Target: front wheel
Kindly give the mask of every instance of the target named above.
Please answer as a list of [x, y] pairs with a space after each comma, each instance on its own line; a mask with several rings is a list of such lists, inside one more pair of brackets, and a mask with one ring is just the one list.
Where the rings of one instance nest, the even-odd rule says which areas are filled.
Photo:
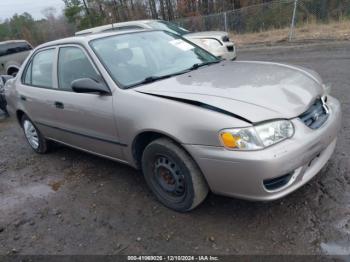
[[208, 186], [201, 172], [196, 164], [183, 148], [182, 148], [170, 140], [165, 138], [160, 138], [150, 143], [144, 150], [142, 158], [142, 169], [147, 183], [152, 191], [160, 202], [166, 206], [177, 211], [184, 212], [188, 211], [196, 207], [204, 200], [208, 193]]
[[29, 144], [34, 151], [41, 154], [46, 153], [48, 149], [48, 145], [47, 141], [36, 127], [32, 121], [25, 115], [23, 115], [21, 123], [22, 123], [22, 127], [26, 138]]

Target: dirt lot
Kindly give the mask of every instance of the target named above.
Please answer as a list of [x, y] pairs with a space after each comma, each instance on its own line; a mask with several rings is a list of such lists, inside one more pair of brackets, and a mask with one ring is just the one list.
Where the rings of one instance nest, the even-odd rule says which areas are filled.
[[292, 63], [313, 68], [321, 74], [325, 81], [333, 84], [333, 94], [342, 101], [344, 120], [335, 154], [317, 177], [304, 187], [284, 199], [268, 203], [256, 203], [212, 195], [198, 208], [191, 213], [181, 214], [169, 210], [158, 203], [149, 191], [141, 175], [129, 167], [64, 147], [60, 147], [46, 155], [36, 155], [27, 145], [20, 129], [14, 119], [0, 120], [0, 253], [39, 254], [163, 254], [304, 254], [328, 253], [350, 254], [350, 157], [350, 43], [343, 42], [303, 47], [284, 47], [264, 49], [246, 49], [238, 51], [239, 59], [256, 60], [269, 60]]
[[[334, 21], [327, 24], [310, 22], [311, 23], [296, 27], [293, 36], [293, 41], [296, 42], [304, 41], [345, 40], [350, 40], [350, 20], [341, 20], [339, 21]], [[274, 45], [277, 43], [284, 43], [288, 41], [290, 31], [289, 27], [281, 29], [271, 29], [271, 30], [253, 33], [236, 34], [232, 33], [231, 38], [235, 40], [235, 43], [239, 46], [245, 46], [250, 44], [255, 45], [259, 44], [270, 45]]]

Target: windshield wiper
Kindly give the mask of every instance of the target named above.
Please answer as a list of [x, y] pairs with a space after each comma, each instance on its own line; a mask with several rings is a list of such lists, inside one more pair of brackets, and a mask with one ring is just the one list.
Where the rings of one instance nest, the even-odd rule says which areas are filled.
[[127, 88], [130, 88], [144, 84], [152, 83], [153, 82], [164, 79], [174, 76], [178, 75], [183, 74], [196, 69], [200, 67], [221, 62], [223, 60], [218, 60], [216, 61], [207, 62], [201, 63], [197, 63], [193, 65], [189, 68], [179, 72], [174, 73], [161, 76], [150, 76], [134, 84], [127, 86]]
[[129, 88], [134, 87], [139, 85], [151, 83], [162, 79], [168, 78], [174, 75], [175, 74], [168, 74], [170, 75], [158, 76], [151, 76], [147, 77], [144, 79], [134, 84], [127, 86], [127, 88]]
[[215, 60], [217, 61], [213, 61], [200, 63], [193, 64], [188, 70], [194, 70], [207, 65], [214, 64], [221, 62], [223, 60]]

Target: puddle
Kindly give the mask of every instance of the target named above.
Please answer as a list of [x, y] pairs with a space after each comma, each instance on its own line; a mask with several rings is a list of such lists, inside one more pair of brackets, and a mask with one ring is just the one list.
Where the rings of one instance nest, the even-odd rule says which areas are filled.
[[33, 185], [16, 188], [14, 188], [9, 192], [4, 193], [2, 197], [0, 199], [0, 209], [10, 208], [15, 206], [16, 205], [24, 203], [29, 199], [32, 198], [43, 198], [54, 192], [50, 186], [43, 184], [35, 184]]
[[[323, 252], [329, 255], [350, 255], [350, 247], [349, 245], [345, 246], [340, 245], [336, 243], [321, 243], [321, 248]], [[349, 260], [343, 260], [346, 261], [350, 261], [350, 258], [347, 259]]]
[[52, 192], [52, 191], [49, 186], [48, 186], [44, 184], [35, 184], [37, 185], [28, 186], [16, 189], [15, 192], [16, 190], [18, 194], [23, 194], [27, 196], [29, 195], [35, 198], [45, 196]]

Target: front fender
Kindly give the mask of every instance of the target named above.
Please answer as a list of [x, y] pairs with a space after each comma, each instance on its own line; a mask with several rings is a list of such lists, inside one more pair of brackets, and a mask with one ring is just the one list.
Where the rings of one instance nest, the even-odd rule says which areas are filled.
[[146, 131], [150, 131], [162, 134], [176, 141], [180, 144], [191, 144], [221, 147], [218, 133], [221, 129], [229, 127], [237, 127], [250, 126], [251, 124], [235, 117], [194, 105], [141, 93], [131, 90], [120, 90], [115, 95], [113, 101], [113, 105], [116, 118], [116, 123], [120, 140], [129, 146], [124, 149], [124, 154], [128, 162], [131, 163], [133, 158], [132, 149], [132, 145], [135, 138], [141, 133]]

